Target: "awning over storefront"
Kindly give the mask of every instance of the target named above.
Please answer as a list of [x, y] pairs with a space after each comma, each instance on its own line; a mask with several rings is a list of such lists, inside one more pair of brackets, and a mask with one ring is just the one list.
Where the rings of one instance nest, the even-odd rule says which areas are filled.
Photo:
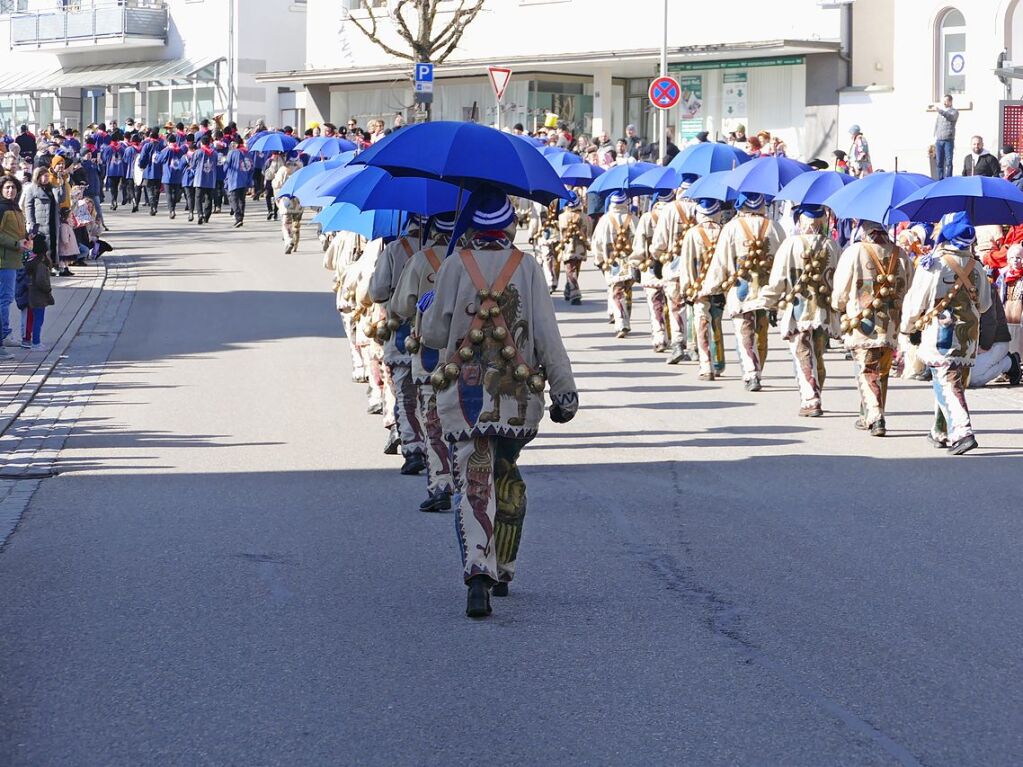
[[55, 90], [65, 88], [104, 87], [189, 78], [222, 60], [224, 56], [210, 56], [157, 61], [136, 62], [74, 67], [41, 74], [37, 72], [16, 72], [0, 73], [0, 93], [26, 93]]

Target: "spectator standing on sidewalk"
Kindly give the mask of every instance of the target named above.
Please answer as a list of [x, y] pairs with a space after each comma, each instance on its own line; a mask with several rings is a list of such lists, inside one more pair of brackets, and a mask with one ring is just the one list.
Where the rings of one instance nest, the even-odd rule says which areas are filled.
[[848, 155], [848, 165], [851, 175], [857, 178], [863, 178], [873, 172], [868, 143], [858, 124], [854, 124], [849, 130], [852, 143]]
[[[10, 306], [14, 302], [17, 274], [22, 265], [22, 252], [28, 249], [26, 220], [23, 212], [18, 206], [18, 201], [21, 191], [21, 184], [12, 176], [1, 176], [0, 181], [0, 343], [6, 342], [11, 333], [12, 327], [10, 323]], [[0, 345], [0, 359], [10, 355]]]
[[959, 113], [953, 106], [953, 100], [951, 95], [946, 94], [941, 104], [935, 104], [935, 109], [938, 114], [936, 119], [934, 136], [935, 140], [935, 155], [937, 167], [937, 175], [939, 180], [953, 175], [953, 158], [956, 127]]
[[59, 228], [58, 204], [51, 183], [51, 173], [45, 168], [37, 168], [33, 173], [31, 186], [24, 193], [23, 206], [29, 233], [34, 239], [37, 234], [46, 242], [47, 250], [46, 254], [51, 264], [57, 264], [57, 247]]
[[998, 159], [985, 149], [982, 136], [976, 135], [971, 138], [971, 152], [964, 160], [962, 176], [979, 176], [996, 177], [1000, 175], [1000, 165]]
[[21, 348], [30, 348], [34, 351], [47, 351], [41, 341], [41, 334], [45, 316], [45, 308], [54, 304], [50, 275], [52, 264], [48, 256], [49, 245], [41, 235], [36, 235], [33, 239], [31, 252], [18, 276], [16, 296], [17, 303], [22, 313], [22, 335]]

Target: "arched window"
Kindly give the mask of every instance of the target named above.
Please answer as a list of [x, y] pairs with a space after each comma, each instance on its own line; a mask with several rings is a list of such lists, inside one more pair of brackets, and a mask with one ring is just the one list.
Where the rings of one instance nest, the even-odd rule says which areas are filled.
[[945, 11], [938, 20], [937, 39], [937, 57], [938, 75], [936, 79], [937, 88], [936, 99], [940, 99], [945, 94], [965, 93], [966, 87], [966, 23], [963, 14], [958, 10], [953, 8]]

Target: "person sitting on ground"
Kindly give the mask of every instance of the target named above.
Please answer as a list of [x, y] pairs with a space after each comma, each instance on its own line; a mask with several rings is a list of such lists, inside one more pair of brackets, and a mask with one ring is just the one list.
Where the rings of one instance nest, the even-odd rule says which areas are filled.
[[1019, 385], [1021, 378], [1020, 355], [1010, 350], [1012, 338], [1010, 334], [1002, 301], [994, 297], [988, 310], [981, 315], [977, 357], [969, 379], [968, 388], [979, 388], [1004, 376], [1012, 386]]

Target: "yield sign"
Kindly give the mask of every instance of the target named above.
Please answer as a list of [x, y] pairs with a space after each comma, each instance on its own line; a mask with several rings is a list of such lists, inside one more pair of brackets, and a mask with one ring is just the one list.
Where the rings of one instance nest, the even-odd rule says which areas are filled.
[[513, 71], [509, 68], [490, 66], [488, 69], [492, 86], [498, 101], [502, 99], [511, 77]]
[[656, 107], [662, 109], [669, 109], [678, 104], [681, 98], [681, 88], [677, 80], [671, 77], [665, 76], [657, 78], [653, 81], [649, 89], [649, 97], [652, 104]]

